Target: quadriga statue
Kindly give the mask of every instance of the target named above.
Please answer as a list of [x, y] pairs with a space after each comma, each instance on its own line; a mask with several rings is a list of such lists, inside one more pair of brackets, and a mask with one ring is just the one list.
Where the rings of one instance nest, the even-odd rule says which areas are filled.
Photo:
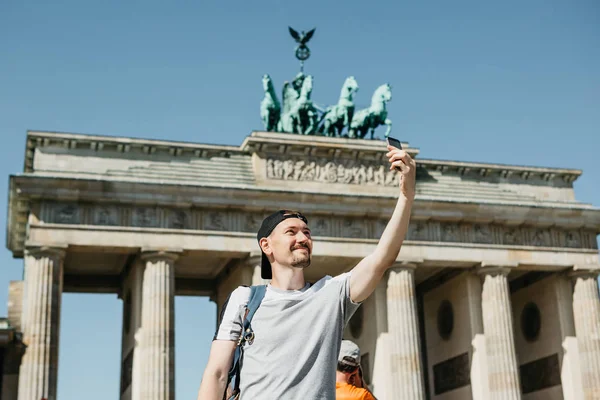
[[[381, 125], [387, 125], [386, 137], [390, 134], [392, 123], [387, 117], [386, 105], [392, 98], [390, 84], [382, 85], [376, 89], [372, 97], [371, 105], [367, 108], [355, 112], [354, 96], [359, 88], [355, 78], [351, 76], [346, 79], [342, 87], [338, 103], [324, 109], [315, 105], [311, 98], [313, 87], [313, 77], [300, 72], [293, 81], [284, 83], [282, 93], [282, 103], [278, 99], [271, 78], [267, 73], [263, 77], [263, 83], [264, 97], [261, 103], [261, 117], [265, 130], [308, 135], [323, 135], [333, 137], [365, 138], [369, 131], [373, 140], [375, 128]], [[348, 133], [343, 133], [346, 128]]]
[[265, 131], [276, 131], [280, 119], [281, 107], [276, 95], [274, 87], [271, 78], [268, 74], [264, 74], [262, 81], [263, 83], [264, 97], [261, 103], [260, 113], [263, 123]]
[[383, 125], [387, 126], [385, 137], [389, 136], [391, 132], [392, 124], [391, 120], [387, 118], [387, 114], [386, 103], [392, 100], [391, 87], [389, 84], [384, 84], [376, 89], [372, 97], [371, 105], [367, 108], [357, 111], [354, 115], [350, 124], [348, 135], [351, 138], [365, 138], [366, 134], [370, 131], [372, 140], [374, 137], [374, 131], [378, 126]]
[[320, 127], [319, 132], [327, 136], [341, 136], [344, 129], [349, 126], [354, 114], [354, 109], [355, 107], [353, 99], [354, 94], [358, 91], [359, 87], [354, 77], [350, 75], [345, 81], [342, 87], [339, 99], [337, 104], [327, 108], [322, 118], [322, 124]]

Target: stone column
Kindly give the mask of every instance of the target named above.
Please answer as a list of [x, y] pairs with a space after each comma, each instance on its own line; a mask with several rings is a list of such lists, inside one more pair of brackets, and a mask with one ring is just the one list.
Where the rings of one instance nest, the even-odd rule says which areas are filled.
[[476, 274], [470, 273], [465, 277], [466, 291], [468, 298], [469, 321], [471, 328], [471, 343], [472, 347], [470, 376], [471, 380], [472, 400], [489, 400], [488, 366], [487, 359], [487, 354], [483, 324], [482, 299], [482, 283], [480, 277]]
[[141, 370], [141, 374], [135, 374], [141, 380], [134, 391], [134, 400], [175, 400], [174, 387], [174, 306], [175, 284], [174, 264], [178, 256], [175, 252], [151, 251], [142, 253], [142, 259], [145, 263], [143, 274], [141, 331], [140, 331], [138, 347], [141, 361], [138, 365]]
[[[391, 384], [389, 374], [390, 369], [389, 350], [389, 337], [388, 320], [387, 279], [381, 279], [373, 294], [375, 305], [375, 312], [374, 319], [376, 339], [375, 346], [375, 356], [372, 360], [373, 365], [372, 382], [372, 388], [374, 396], [379, 399], [384, 399], [393, 398], [392, 393], [389, 392]], [[365, 307], [364, 303], [361, 307]]]
[[507, 276], [510, 271], [509, 267], [483, 265], [479, 272], [483, 278], [482, 303], [483, 324], [487, 357], [489, 395], [492, 400], [506, 400], [521, 399], [520, 381], [514, 339], [511, 303]]
[[2, 389], [0, 393], [0, 399], [5, 400], [18, 400], [19, 369], [21, 364], [22, 357], [26, 348], [22, 343], [19, 338], [15, 336], [16, 337], [12, 337], [10, 343], [4, 343], [5, 346], [4, 351], [4, 360], [2, 374]]
[[564, 400], [579, 400], [584, 398], [579, 353], [576, 336], [573, 309], [573, 288], [569, 273], [558, 273], [553, 277], [554, 281], [553, 285], [556, 296], [556, 319], [558, 320], [560, 329], [559, 333], [562, 346], [561, 375], [562, 391]]
[[238, 286], [243, 285], [247, 286], [268, 284], [270, 281], [261, 279], [261, 253], [251, 253], [247, 258], [242, 260], [224, 271], [221, 275], [221, 279], [217, 285], [216, 295], [211, 300], [215, 301], [217, 308], [217, 326], [219, 325], [223, 306], [230, 295]]
[[21, 362], [19, 377], [19, 400], [38, 400], [42, 399], [57, 400], [57, 381], [60, 309], [63, 280], [63, 264], [65, 253], [64, 249], [50, 248], [28, 248], [25, 253], [25, 263], [24, 304], [22, 325], [23, 329], [23, 342], [27, 347]]
[[4, 338], [0, 338], [0, 341], [9, 341], [2, 344], [5, 348], [3, 371], [0, 399], [5, 400], [18, 400], [19, 371], [22, 357], [25, 351], [25, 347], [22, 342], [22, 331], [23, 299], [24, 281], [11, 281], [9, 284], [8, 307], [7, 314], [10, 327], [14, 329], [13, 333]]
[[415, 264], [403, 264], [390, 269], [387, 284], [387, 303], [391, 377], [391, 393], [394, 393], [394, 398], [419, 400], [424, 399], [423, 377], [420, 353], [420, 349], [418, 316], [416, 308], [416, 303], [414, 277]]
[[597, 278], [600, 270], [575, 270], [571, 275], [574, 281], [573, 304], [574, 320], [579, 352], [581, 374], [585, 399], [595, 399], [600, 398], [600, 302]]

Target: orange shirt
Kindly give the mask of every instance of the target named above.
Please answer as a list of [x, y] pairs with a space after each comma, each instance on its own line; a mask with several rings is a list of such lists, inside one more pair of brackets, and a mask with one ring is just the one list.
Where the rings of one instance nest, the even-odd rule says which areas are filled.
[[362, 388], [358, 388], [352, 385], [345, 383], [336, 382], [336, 400], [376, 400], [367, 390]]

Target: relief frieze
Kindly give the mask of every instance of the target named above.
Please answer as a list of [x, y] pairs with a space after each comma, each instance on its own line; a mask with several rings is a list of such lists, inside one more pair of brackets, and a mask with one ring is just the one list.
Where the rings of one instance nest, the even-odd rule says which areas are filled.
[[54, 217], [57, 223], [72, 224], [78, 224], [80, 220], [80, 208], [73, 204], [64, 204], [54, 209]]
[[93, 208], [92, 216], [93, 220], [93, 225], [115, 226], [118, 225], [119, 217], [118, 212], [118, 208], [114, 206], [100, 206]]
[[158, 209], [151, 207], [137, 207], [133, 209], [132, 226], [139, 227], [156, 227], [160, 226], [158, 220]]
[[167, 213], [167, 228], [172, 229], [192, 229], [193, 227], [190, 215], [187, 211], [179, 209], [170, 209]]
[[332, 236], [332, 231], [330, 222], [329, 218], [319, 216], [319, 217], [314, 218], [314, 221], [311, 219], [310, 223], [311, 231], [314, 236]]
[[244, 232], [258, 232], [259, 229], [262, 222], [262, 220], [258, 215], [250, 213], [242, 215], [242, 218], [244, 222], [241, 230]]
[[295, 158], [280, 159], [274, 158], [268, 158], [266, 164], [266, 175], [268, 179], [299, 181], [310, 181], [330, 184], [334, 183], [364, 185], [385, 186], [398, 186], [398, 175], [395, 171], [391, 171], [380, 162], [348, 159], [330, 160], [325, 159]]
[[228, 216], [227, 212], [221, 211], [214, 211], [204, 214], [202, 219], [204, 223], [202, 229], [206, 230], [227, 231], [231, 228], [228, 222]]
[[[486, 224], [473, 224], [470, 233], [472, 243], [485, 244], [493, 244], [494, 240], [491, 228]], [[539, 242], [541, 243], [535, 246], [543, 246], [543, 242]]]
[[[43, 202], [40, 208], [40, 220], [46, 223], [77, 225], [118, 226], [146, 228], [164, 228], [169, 229], [256, 233], [265, 214], [256, 212], [244, 212], [240, 211], [127, 206], [122, 205], [74, 204]], [[409, 226], [407, 240], [418, 242], [462, 243], [469, 244], [589, 249], [598, 249], [595, 233], [591, 231], [578, 229], [564, 230], [555, 228], [521, 227], [463, 222], [433, 221], [425, 221], [413, 220]], [[375, 218], [364, 218], [324, 215], [307, 215], [313, 236], [359, 239], [378, 239], [386, 228], [387, 220]]]

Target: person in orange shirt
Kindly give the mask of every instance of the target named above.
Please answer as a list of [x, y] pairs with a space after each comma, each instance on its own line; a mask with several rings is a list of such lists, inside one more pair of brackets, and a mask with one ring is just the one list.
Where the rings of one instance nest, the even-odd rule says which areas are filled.
[[374, 396], [367, 389], [359, 373], [360, 365], [360, 349], [354, 342], [347, 340], [343, 340], [341, 346], [336, 375], [336, 400], [376, 400]]

